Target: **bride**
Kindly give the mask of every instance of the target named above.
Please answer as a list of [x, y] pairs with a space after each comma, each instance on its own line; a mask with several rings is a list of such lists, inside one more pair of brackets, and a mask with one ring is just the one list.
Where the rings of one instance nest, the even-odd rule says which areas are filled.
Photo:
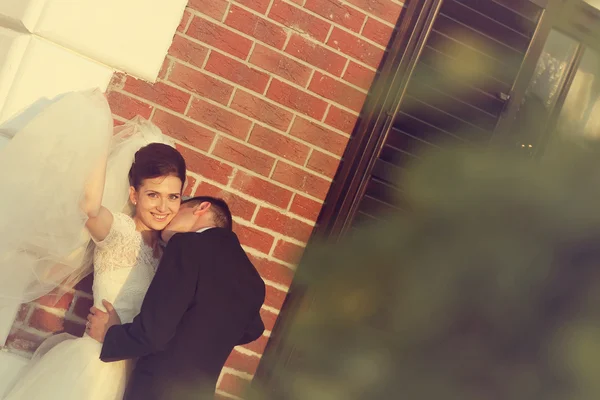
[[[129, 322], [139, 313], [143, 298], [155, 273], [162, 252], [158, 234], [178, 212], [186, 171], [184, 158], [165, 139], [156, 127], [140, 119], [129, 122], [112, 135], [112, 116], [104, 95], [97, 91], [67, 94], [45, 107], [29, 121], [22, 115], [6, 125], [17, 132], [12, 140], [0, 150], [0, 168], [5, 168], [0, 176], [0, 186], [5, 194], [0, 201], [0, 258], [0, 275], [12, 277], [0, 284], [0, 301], [7, 305], [10, 301], [28, 301], [54, 290], [66, 282], [72, 285], [85, 275], [93, 258], [94, 274], [93, 294], [95, 307], [102, 308], [102, 298], [112, 302], [122, 321]], [[44, 342], [4, 400], [120, 400], [123, 396], [130, 367], [129, 361], [103, 363], [99, 358], [101, 344], [86, 335], [80, 339], [62, 333]]]

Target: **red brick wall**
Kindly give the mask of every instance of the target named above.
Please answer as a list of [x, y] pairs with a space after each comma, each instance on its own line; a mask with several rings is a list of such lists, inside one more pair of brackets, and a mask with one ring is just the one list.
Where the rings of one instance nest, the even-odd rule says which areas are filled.
[[[117, 124], [138, 114], [153, 121], [166, 133], [175, 139], [189, 166], [188, 195], [199, 193], [220, 195], [229, 200], [236, 218], [235, 230], [267, 284], [267, 297], [262, 313], [268, 331], [256, 342], [235, 350], [227, 364], [219, 383], [219, 393], [225, 396], [237, 395], [253, 376], [293, 276], [294, 267], [310, 234], [393, 28], [403, 6], [396, 0], [241, 0], [234, 2], [219, 0], [190, 0], [156, 84], [150, 84], [119, 74], [115, 76], [108, 95]], [[88, 279], [73, 293], [66, 294], [56, 308], [50, 308], [46, 299], [23, 306], [8, 343], [13, 350], [32, 351], [43, 337], [62, 329], [81, 334], [83, 320], [91, 303]]]

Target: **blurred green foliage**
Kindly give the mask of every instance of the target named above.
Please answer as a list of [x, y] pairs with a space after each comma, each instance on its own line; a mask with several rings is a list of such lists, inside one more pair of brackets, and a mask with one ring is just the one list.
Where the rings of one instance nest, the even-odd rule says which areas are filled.
[[253, 393], [250, 398], [271, 398], [340, 400], [405, 398], [410, 399], [502, 400], [507, 399], [600, 399], [600, 385], [595, 368], [600, 356], [600, 152], [596, 148], [562, 144], [558, 151], [549, 150], [542, 159], [527, 158], [515, 152], [495, 149], [460, 149], [427, 154], [403, 179], [411, 204], [410, 211], [387, 216], [382, 223], [365, 226], [334, 244], [313, 245], [295, 279], [303, 280], [315, 296], [312, 306], [301, 312], [287, 341], [301, 356], [288, 366], [277, 365], [276, 376], [264, 393]]

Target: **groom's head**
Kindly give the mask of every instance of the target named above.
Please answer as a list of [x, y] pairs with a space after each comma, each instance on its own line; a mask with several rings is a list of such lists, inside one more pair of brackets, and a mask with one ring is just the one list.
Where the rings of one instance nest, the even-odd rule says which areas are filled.
[[217, 227], [232, 230], [232, 215], [227, 204], [224, 200], [218, 198], [207, 196], [198, 196], [183, 201], [178, 213], [168, 225], [162, 233], [163, 240], [168, 241], [175, 233], [186, 232], [195, 232], [204, 228]]

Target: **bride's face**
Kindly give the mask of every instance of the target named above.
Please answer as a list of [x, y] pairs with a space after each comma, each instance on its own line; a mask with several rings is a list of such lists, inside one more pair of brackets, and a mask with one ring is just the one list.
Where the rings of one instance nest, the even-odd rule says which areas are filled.
[[137, 190], [132, 187], [130, 190], [130, 199], [136, 208], [135, 218], [149, 229], [159, 231], [164, 229], [177, 213], [180, 207], [181, 201], [182, 182], [178, 177], [172, 176], [165, 176], [151, 179], [145, 179]]

